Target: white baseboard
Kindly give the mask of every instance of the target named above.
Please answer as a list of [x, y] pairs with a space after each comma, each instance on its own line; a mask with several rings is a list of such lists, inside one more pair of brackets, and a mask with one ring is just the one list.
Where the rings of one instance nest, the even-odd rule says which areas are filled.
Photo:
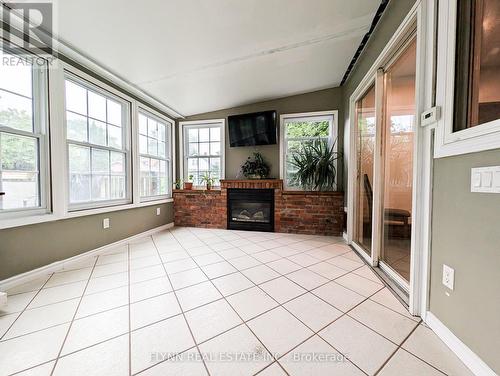
[[475, 375], [482, 376], [498, 376], [485, 362], [468, 347], [457, 337], [434, 315], [428, 311], [425, 316], [425, 322], [436, 334], [459, 358]]
[[4, 291], [50, 273], [56, 272], [67, 268], [67, 266], [77, 261], [80, 261], [84, 259], [102, 254], [112, 248], [129, 243], [129, 242], [142, 237], [151, 235], [158, 232], [174, 227], [174, 223], [169, 223], [123, 239], [103, 246], [80, 254], [72, 257], [49, 264], [44, 266], [9, 278], [4, 280], [0, 281], [0, 291]]

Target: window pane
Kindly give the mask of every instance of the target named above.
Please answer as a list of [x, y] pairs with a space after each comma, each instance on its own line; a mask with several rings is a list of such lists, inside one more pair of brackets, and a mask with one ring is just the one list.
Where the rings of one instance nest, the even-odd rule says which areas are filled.
[[0, 70], [0, 88], [23, 96], [28, 98], [32, 98], [32, 65], [28, 63], [28, 61], [19, 57], [12, 55], [0, 50], [0, 57], [2, 62], [7, 61], [7, 63], [2, 64]]
[[198, 144], [196, 143], [189, 143], [189, 150], [188, 155], [191, 156], [197, 156], [198, 154]]
[[3, 172], [0, 174], [2, 191], [6, 193], [4, 196], [0, 196], [0, 210], [27, 208], [39, 206], [38, 163], [38, 141], [34, 138], [12, 135], [4, 133], [0, 133], [0, 165]]
[[163, 157], [167, 156], [166, 155], [166, 144], [163, 142], [158, 142], [158, 156]]
[[115, 101], [108, 99], [107, 100], [107, 122], [113, 124], [117, 126], [122, 126], [122, 109], [123, 105]]
[[108, 125], [108, 146], [113, 147], [118, 149], [122, 149], [122, 128], [111, 125]]
[[139, 133], [143, 135], [147, 136], [147, 118], [145, 115], [141, 114], [139, 114]]
[[220, 155], [220, 142], [211, 142], [210, 145], [210, 155]]
[[106, 150], [92, 149], [92, 173], [95, 174], [100, 174], [104, 173], [109, 174], [109, 152]]
[[329, 133], [330, 121], [325, 120], [323, 121], [305, 121], [297, 122], [291, 121], [286, 123], [286, 137], [289, 138], [315, 137], [328, 137]]
[[114, 174], [125, 174], [125, 153], [111, 152], [111, 172]]
[[110, 198], [110, 179], [109, 175], [92, 175], [92, 200], [105, 200]]
[[149, 158], [141, 157], [140, 160], [140, 171], [143, 172], [149, 172], [150, 168], [150, 160]]
[[220, 172], [220, 158], [210, 158], [210, 171], [215, 172]]
[[188, 129], [188, 141], [191, 142], [198, 142], [198, 129]]
[[167, 169], [167, 163], [164, 161], [160, 161], [160, 167], [159, 172], [160, 176], [167, 176], [168, 172]]
[[210, 144], [208, 143], [200, 143], [199, 146], [199, 154], [203, 156], [207, 156], [210, 155]]
[[66, 115], [67, 125], [67, 139], [83, 142], [87, 142], [87, 118], [83, 116], [67, 111]]
[[89, 141], [94, 144], [106, 146], [106, 123], [99, 121], [91, 119], [89, 119]]
[[87, 90], [79, 85], [76, 84], [69, 80], [66, 80], [65, 84], [66, 90], [66, 109], [72, 111], [85, 115], [87, 115]]
[[91, 181], [90, 174], [84, 174], [70, 173], [70, 202], [73, 203], [85, 202], [90, 201], [91, 197], [90, 196], [90, 187]]
[[209, 159], [207, 158], [199, 158], [199, 170], [202, 171], [208, 171], [209, 169]]
[[196, 158], [188, 158], [188, 177], [190, 173], [191, 174], [196, 173], [198, 169], [198, 159]]
[[[32, 105], [32, 100], [21, 96], [10, 93], [0, 89], [0, 125], [29, 132], [33, 132]], [[0, 82], [0, 87], [4, 84]], [[2, 71], [3, 67], [1, 67], [0, 71]]]
[[156, 139], [152, 138], [148, 138], [148, 154], [153, 155], [157, 155], [158, 153], [158, 143]]
[[220, 141], [220, 128], [218, 127], [214, 128], [210, 128], [210, 141]]
[[103, 96], [93, 92], [89, 90], [88, 95], [88, 115], [91, 117], [106, 122], [106, 100]]
[[202, 142], [206, 142], [210, 141], [210, 129], [208, 128], [200, 128], [199, 131], [199, 141]]
[[139, 149], [141, 154], [147, 154], [148, 152], [148, 139], [146, 136], [140, 135], [139, 138]]
[[76, 172], [79, 173], [90, 173], [90, 148], [81, 146], [73, 145], [69, 144], [69, 169], [70, 173]]
[[123, 176], [111, 176], [111, 199], [122, 199], [126, 197], [126, 184], [125, 177]]
[[165, 129], [165, 125], [161, 123], [158, 123], [158, 139], [162, 141], [165, 141], [166, 132]]
[[156, 139], [158, 138], [157, 123], [157, 122], [149, 118], [148, 119], [147, 121], [148, 125], [148, 136]]

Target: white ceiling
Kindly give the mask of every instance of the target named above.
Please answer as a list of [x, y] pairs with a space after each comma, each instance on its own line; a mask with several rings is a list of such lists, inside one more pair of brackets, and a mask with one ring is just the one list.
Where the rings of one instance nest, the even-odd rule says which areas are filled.
[[151, 0], [144, 1], [120, 0], [58, 0], [56, 7], [56, 32], [62, 40], [96, 62], [185, 116], [300, 93], [338, 86], [363, 36], [367, 32], [380, 0]]

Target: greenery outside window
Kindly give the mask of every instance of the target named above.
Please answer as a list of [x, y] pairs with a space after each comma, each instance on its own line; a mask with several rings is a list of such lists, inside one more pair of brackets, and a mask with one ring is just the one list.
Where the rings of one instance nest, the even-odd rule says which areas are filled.
[[283, 176], [284, 184], [287, 189], [298, 190], [303, 189], [297, 182], [294, 177], [296, 173], [296, 168], [292, 162], [294, 155], [302, 152], [306, 146], [322, 143], [330, 147], [333, 145], [334, 114], [320, 115], [309, 115], [305, 114], [294, 117], [286, 115], [282, 122], [283, 162]]
[[0, 123], [0, 215], [10, 213], [31, 213], [36, 210], [45, 212], [49, 206], [48, 171], [48, 145], [46, 112], [46, 61], [40, 58], [32, 59], [12, 53], [7, 48], [0, 45]]

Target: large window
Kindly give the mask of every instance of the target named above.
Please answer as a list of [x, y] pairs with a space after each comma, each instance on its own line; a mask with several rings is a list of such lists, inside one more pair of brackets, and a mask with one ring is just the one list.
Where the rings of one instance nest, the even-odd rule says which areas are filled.
[[334, 141], [334, 131], [336, 120], [332, 111], [327, 113], [288, 115], [282, 115], [281, 126], [282, 151], [281, 164], [282, 177], [286, 188], [299, 190], [302, 188], [295, 178], [296, 170], [292, 162], [294, 155], [301, 152], [306, 145], [310, 145], [321, 142], [331, 147]]
[[130, 121], [129, 103], [87, 82], [68, 74], [65, 81], [66, 99], [66, 134], [68, 146], [69, 186], [69, 205], [74, 209], [110, 205], [121, 202], [128, 201], [129, 196], [128, 181], [129, 160], [128, 135]]
[[18, 56], [10, 53], [0, 45], [0, 171], [0, 213], [14, 212], [47, 207], [47, 160], [46, 105], [45, 64], [39, 65], [44, 60], [36, 59], [37, 65], [32, 65], [31, 61], [24, 56]]
[[139, 111], [139, 142], [140, 164], [140, 195], [142, 200], [149, 200], [170, 195], [170, 190], [172, 185], [171, 176], [171, 161], [172, 157], [171, 144], [171, 137], [172, 127], [171, 123], [166, 121], [143, 110]]
[[220, 185], [220, 179], [224, 178], [222, 169], [224, 144], [223, 137], [223, 121], [215, 121], [217, 122], [197, 123], [181, 123], [182, 131], [184, 155], [183, 168], [183, 179], [187, 181], [191, 175], [194, 186], [199, 186], [203, 185], [202, 176], [208, 176], [215, 179], [215, 186]]
[[454, 132], [500, 119], [500, 66], [500, 2], [496, 0], [472, 0], [470, 1], [458, 1], [457, 16], [456, 74], [455, 115]]

